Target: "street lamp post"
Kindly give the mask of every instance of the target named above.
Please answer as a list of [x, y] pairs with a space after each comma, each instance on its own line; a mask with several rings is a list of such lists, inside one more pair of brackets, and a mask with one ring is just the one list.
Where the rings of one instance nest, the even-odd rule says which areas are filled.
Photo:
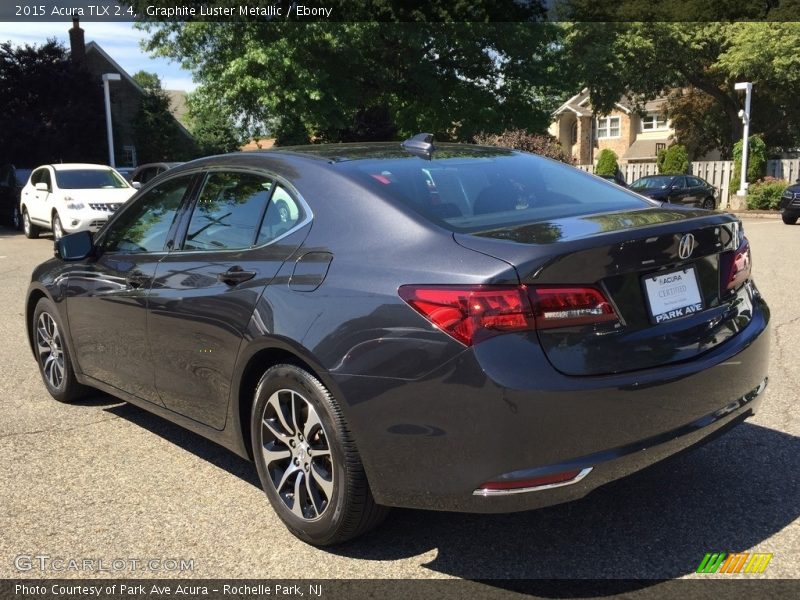
[[746, 195], [747, 185], [747, 172], [749, 152], [749, 133], [752, 89], [752, 83], [748, 82], [735, 83], [735, 90], [740, 91], [745, 90], [745, 108], [737, 113], [743, 122], [743, 138], [742, 159], [740, 185], [737, 195], [742, 196]]
[[114, 151], [110, 97], [110, 93], [109, 82], [122, 80], [120, 74], [116, 73], [106, 73], [102, 75], [104, 90], [105, 109], [107, 133], [109, 160], [109, 164], [111, 167], [115, 167]]

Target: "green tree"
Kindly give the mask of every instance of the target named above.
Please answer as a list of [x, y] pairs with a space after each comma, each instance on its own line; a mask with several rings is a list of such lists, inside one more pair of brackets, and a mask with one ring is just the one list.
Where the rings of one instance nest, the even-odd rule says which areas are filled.
[[[749, 137], [748, 144], [748, 164], [746, 180], [751, 184], [759, 180], [765, 172], [767, 159], [766, 154], [766, 146], [761, 136], [755, 135]], [[733, 147], [734, 166], [731, 181], [738, 186], [741, 179], [741, 167], [743, 155], [743, 140], [739, 140]]]
[[[144, 24], [150, 35], [146, 49], [176, 60], [192, 72], [204, 95], [218, 99], [231, 112], [248, 139], [268, 130], [280, 143], [356, 141], [406, 137], [422, 131], [434, 133], [438, 139], [469, 140], [479, 131], [498, 132], [511, 127], [543, 132], [566, 87], [572, 87], [560, 68], [560, 28], [554, 24], [529, 22], [541, 18], [543, 2], [518, 3], [511, 0], [497, 2], [451, 3], [438, 0], [410, 5], [376, 0], [352, 9], [353, 2], [332, 1], [339, 18], [362, 16], [359, 22], [299, 22], [283, 19], [266, 22], [165, 22]], [[518, 16], [529, 23], [488, 23], [475, 21], [501, 17]], [[218, 6], [239, 6], [239, 1], [220, 0]]]
[[10, 162], [20, 167], [38, 165], [51, 162], [91, 162], [102, 163], [106, 161], [105, 125], [102, 89], [98, 81], [88, 73], [71, 62], [67, 50], [53, 39], [42, 45], [13, 46], [10, 42], [0, 44], [0, 157], [0, 163]]
[[188, 102], [188, 112], [191, 132], [198, 147], [199, 153], [204, 156], [224, 153], [238, 150], [245, 141], [242, 133], [236, 125], [235, 118], [220, 102], [198, 91], [189, 95]]
[[683, 174], [689, 172], [689, 168], [690, 164], [687, 150], [684, 145], [674, 144], [666, 149], [663, 161], [659, 166], [660, 172], [666, 174]]
[[156, 74], [140, 71], [132, 76], [144, 91], [135, 123], [135, 133], [138, 157], [140, 163], [176, 160], [185, 160], [194, 157], [197, 153], [196, 147], [180, 130], [180, 126], [171, 113], [169, 99], [162, 87], [160, 79]]
[[610, 149], [603, 149], [599, 154], [597, 163], [595, 169], [595, 174], [603, 176], [614, 176], [618, 170], [618, 158], [615, 152]]
[[[796, 49], [800, 44], [800, 23], [734, 23], [719, 21], [714, 22], [611, 22], [607, 23], [583, 22], [564, 25], [564, 50], [579, 80], [591, 90], [593, 107], [600, 113], [609, 111], [620, 97], [627, 94], [634, 103], [640, 106], [646, 101], [676, 89], [682, 90], [668, 104], [668, 112], [675, 126], [678, 140], [697, 153], [716, 145], [728, 157], [742, 127], [738, 112], [743, 104], [743, 95], [734, 89], [735, 82], [750, 81], [754, 84], [751, 127], [756, 132], [763, 133], [768, 147], [789, 149], [800, 141], [800, 103], [795, 102], [800, 92], [800, 61]], [[622, 0], [619, 10], [633, 8], [634, 2]], [[617, 18], [623, 12], [614, 12], [612, 16], [602, 12], [609, 18]], [[683, 3], [697, 8], [701, 3]]]

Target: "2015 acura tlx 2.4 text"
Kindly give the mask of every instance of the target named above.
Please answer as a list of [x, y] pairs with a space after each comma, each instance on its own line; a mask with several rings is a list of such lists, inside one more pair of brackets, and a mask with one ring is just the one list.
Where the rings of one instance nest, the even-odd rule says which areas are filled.
[[378, 524], [391, 506], [477, 512], [519, 511], [567, 501], [706, 439], [753, 414], [766, 384], [769, 310], [751, 278], [750, 249], [741, 224], [733, 215], [654, 201], [568, 166], [522, 152], [490, 147], [438, 144], [423, 134], [400, 143], [322, 145], [211, 157], [180, 165], [149, 182], [95, 234], [80, 232], [57, 241], [57, 256], [36, 268], [27, 297], [27, 332], [47, 389], [59, 401], [71, 401], [93, 387], [154, 412], [253, 460], [271, 506], [293, 533], [312, 544], [327, 545], [353, 538]]

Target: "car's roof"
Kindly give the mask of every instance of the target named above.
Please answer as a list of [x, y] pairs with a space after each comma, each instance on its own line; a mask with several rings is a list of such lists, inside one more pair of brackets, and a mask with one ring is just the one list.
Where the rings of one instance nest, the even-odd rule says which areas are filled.
[[[267, 156], [282, 154], [305, 156], [335, 163], [359, 160], [394, 159], [412, 156], [410, 152], [402, 147], [400, 142], [374, 142], [370, 143], [342, 143], [279, 147], [267, 150], [248, 151], [247, 154], [261, 154]], [[434, 161], [438, 158], [474, 158], [495, 155], [509, 155], [514, 151], [508, 148], [484, 146], [468, 144], [436, 143], [432, 157]]]
[[83, 163], [55, 163], [57, 164], [43, 165], [44, 166], [49, 166], [57, 171], [80, 170], [107, 170], [112, 168], [106, 165]]

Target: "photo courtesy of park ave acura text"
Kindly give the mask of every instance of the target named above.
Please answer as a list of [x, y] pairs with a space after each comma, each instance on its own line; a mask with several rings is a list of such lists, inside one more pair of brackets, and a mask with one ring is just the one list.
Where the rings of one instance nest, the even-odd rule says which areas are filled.
[[55, 0], [0, 6], [0, 462], [0, 598], [423, 598], [757, 597], [796, 598], [800, 592], [800, 306], [800, 269], [800, 1], [718, 4], [695, 0], [593, 2], [588, 0], [330, 1]]

